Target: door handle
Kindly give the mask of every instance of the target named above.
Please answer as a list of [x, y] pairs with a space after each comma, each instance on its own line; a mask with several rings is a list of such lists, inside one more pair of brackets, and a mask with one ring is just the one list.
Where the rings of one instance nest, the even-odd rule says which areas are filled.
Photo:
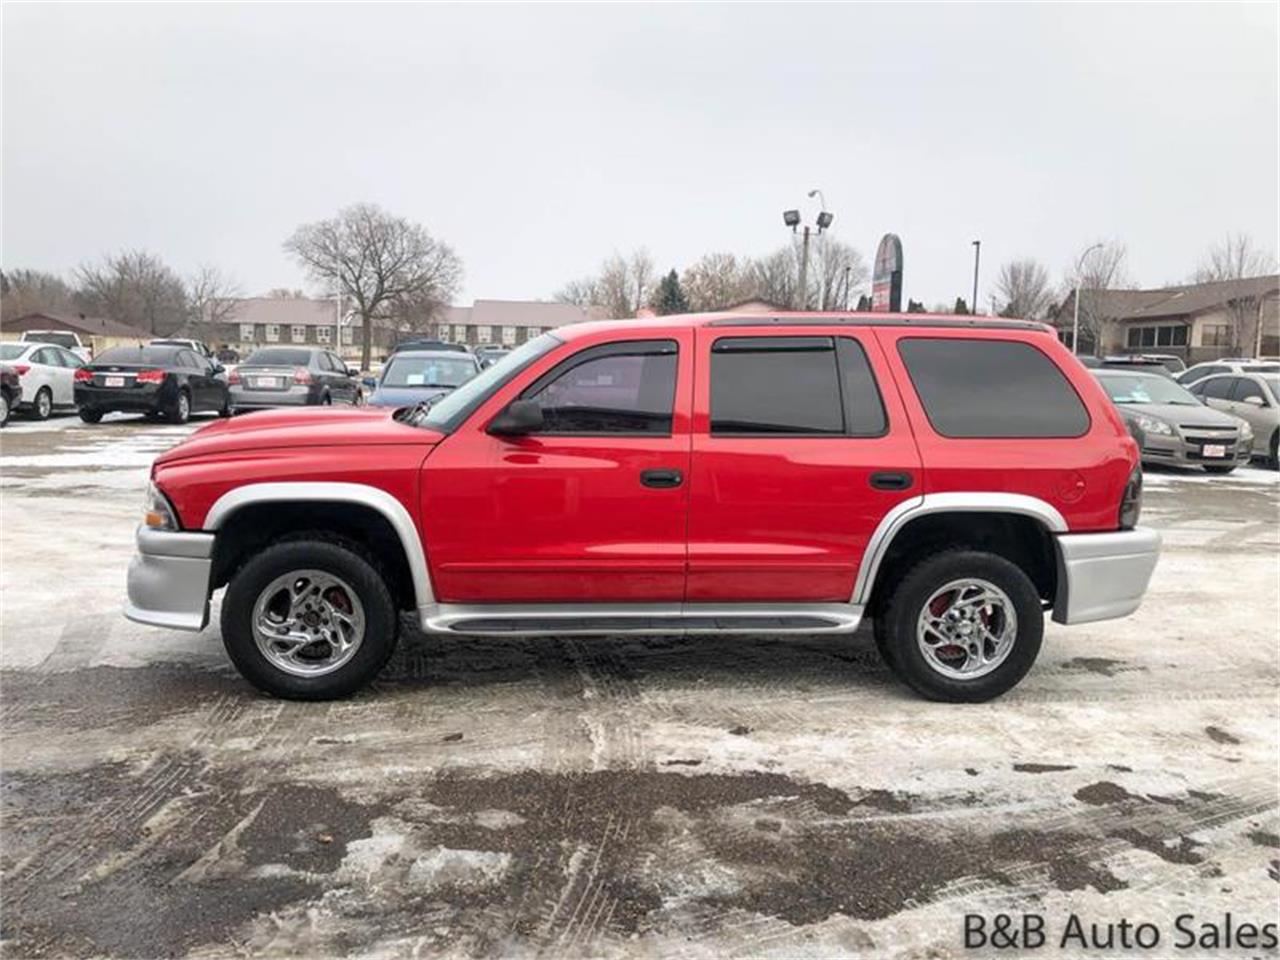
[[652, 469], [642, 471], [640, 475], [641, 483], [646, 486], [654, 488], [673, 488], [681, 485], [683, 477], [681, 471], [676, 469]]
[[911, 487], [913, 480], [911, 473], [899, 472], [877, 472], [870, 475], [869, 482], [873, 488], [881, 490], [905, 490]]

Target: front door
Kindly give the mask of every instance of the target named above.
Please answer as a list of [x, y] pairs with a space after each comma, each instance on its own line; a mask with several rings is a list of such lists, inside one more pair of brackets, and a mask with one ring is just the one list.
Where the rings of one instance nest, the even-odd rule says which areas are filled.
[[891, 508], [922, 493], [919, 457], [905, 415], [874, 338], [864, 330], [838, 327], [818, 330], [801, 326], [794, 329], [709, 327], [698, 330], [693, 438], [693, 480], [690, 491], [688, 601], [693, 602], [849, 602], [858, 566], [873, 530]]
[[[441, 602], [514, 603], [590, 602], [595, 603], [680, 602], [685, 582], [692, 332], [684, 328], [659, 339], [570, 342], [515, 377], [430, 454], [422, 474], [422, 521], [436, 596]], [[524, 436], [492, 435], [486, 431], [495, 413], [517, 398], [536, 401], [542, 409], [543, 427]]]

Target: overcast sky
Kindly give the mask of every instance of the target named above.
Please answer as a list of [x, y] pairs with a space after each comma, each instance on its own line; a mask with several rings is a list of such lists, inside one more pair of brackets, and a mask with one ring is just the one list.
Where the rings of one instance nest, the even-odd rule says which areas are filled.
[[1077, 251], [1100, 237], [1125, 241], [1136, 280], [1153, 285], [1186, 278], [1208, 245], [1229, 231], [1247, 231], [1272, 251], [1277, 247], [1277, 5], [1063, 6], [803, 6], [775, 6], [5, 5], [3, 13], [3, 266], [68, 270], [109, 250], [147, 247], [184, 274], [203, 261], [221, 265], [250, 293], [305, 282], [280, 245], [296, 226], [365, 199], [423, 224], [458, 251], [467, 269], [460, 303], [476, 297], [544, 299], [611, 253], [645, 245], [662, 268], [682, 267], [709, 250], [762, 255], [786, 240], [780, 212], [821, 187], [835, 216], [835, 234], [870, 257], [886, 230], [903, 237], [906, 295], [931, 304], [970, 292], [973, 238], [983, 239], [983, 306], [1000, 261], [1024, 254], [1043, 260], [1057, 279]]

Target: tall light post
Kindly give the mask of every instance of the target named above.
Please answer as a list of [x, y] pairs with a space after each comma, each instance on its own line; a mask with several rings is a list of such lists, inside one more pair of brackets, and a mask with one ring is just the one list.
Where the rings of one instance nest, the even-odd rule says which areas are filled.
[[1104, 246], [1103, 242], [1098, 242], [1089, 247], [1083, 252], [1078, 260], [1075, 278], [1075, 290], [1073, 300], [1072, 353], [1078, 354], [1079, 315], [1081, 291], [1081, 274], [1084, 260], [1091, 252]]
[[972, 299], [971, 300], [973, 314], [978, 314], [978, 293], [979, 267], [981, 240], [977, 239], [970, 243], [974, 248], [974, 269]]
[[[808, 295], [807, 281], [810, 233], [810, 225], [804, 225], [802, 233], [802, 250], [799, 281], [800, 310], [808, 310]], [[818, 197], [822, 208], [816, 219], [816, 234], [820, 235], [832, 224], [834, 216], [825, 209], [825, 198], [820, 190], [814, 189], [808, 192], [808, 198]], [[801, 222], [800, 210], [788, 210], [783, 212], [784, 224], [791, 228], [794, 235]]]

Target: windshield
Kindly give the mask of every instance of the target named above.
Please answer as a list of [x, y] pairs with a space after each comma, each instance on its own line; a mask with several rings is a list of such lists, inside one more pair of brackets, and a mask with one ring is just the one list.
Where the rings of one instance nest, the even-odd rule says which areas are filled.
[[255, 352], [240, 365], [243, 366], [269, 366], [273, 365], [292, 366], [305, 366], [309, 365], [311, 354], [309, 350], [282, 348], [265, 348]]
[[428, 356], [407, 356], [396, 354], [388, 361], [381, 378], [381, 386], [395, 388], [428, 387], [457, 387], [468, 381], [476, 372], [476, 363], [471, 359], [460, 355], [452, 357]]
[[517, 348], [452, 392], [444, 395], [415, 419], [414, 424], [450, 432], [463, 422], [465, 418], [505, 383], [540, 357], [559, 345], [562, 341], [550, 334], [543, 334]]
[[29, 332], [23, 335], [26, 342], [38, 342], [47, 343], [69, 348], [79, 346], [76, 335], [70, 333], [48, 332]]
[[1198, 406], [1201, 402], [1183, 386], [1162, 376], [1145, 374], [1122, 375], [1118, 374], [1107, 374], [1098, 377], [1113, 402], [1120, 404], [1164, 404]]
[[0, 344], [0, 361], [10, 361], [20, 358], [27, 350], [31, 348], [29, 344], [13, 343]]
[[172, 364], [176, 354], [180, 348], [168, 346], [129, 347], [123, 346], [109, 349], [98, 355], [94, 360], [94, 364], [128, 364], [149, 363], [163, 365]]

